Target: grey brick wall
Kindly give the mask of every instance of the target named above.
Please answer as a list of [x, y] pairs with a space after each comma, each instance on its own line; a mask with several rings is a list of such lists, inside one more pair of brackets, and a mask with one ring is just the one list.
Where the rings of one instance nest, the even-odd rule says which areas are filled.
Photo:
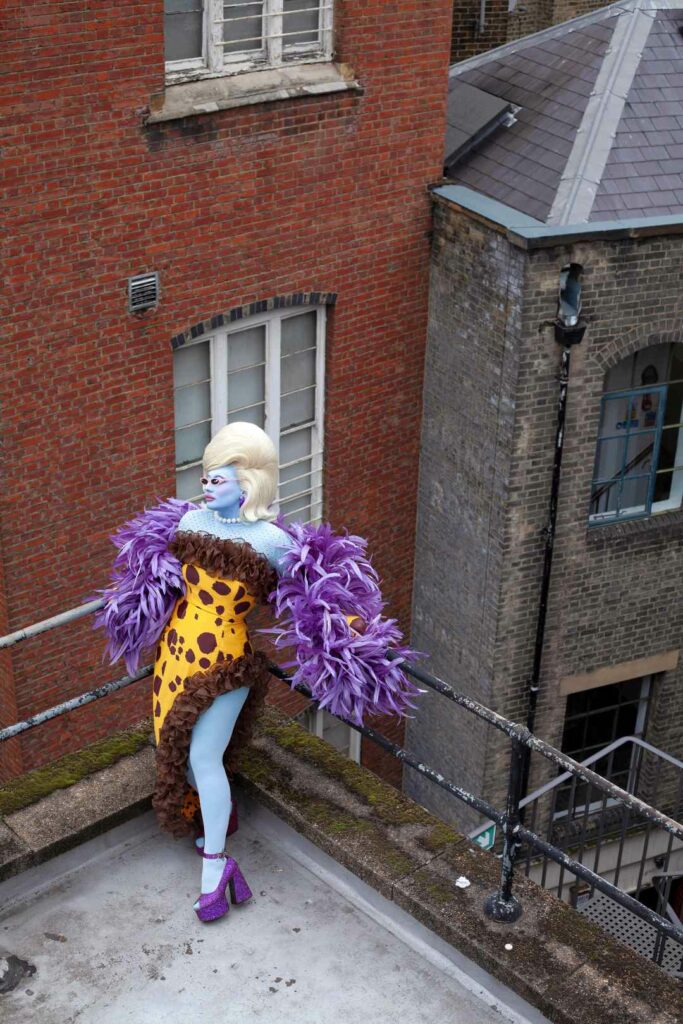
[[[559, 694], [559, 678], [676, 648], [681, 642], [683, 512], [675, 511], [646, 520], [587, 528], [589, 496], [605, 370], [636, 349], [666, 341], [682, 341], [680, 272], [683, 249], [682, 237], [599, 240], [524, 253], [511, 245], [503, 235], [438, 202], [436, 213], [426, 377], [414, 605], [414, 643], [431, 654], [429, 668], [513, 719], [525, 720], [527, 682], [531, 671], [555, 433], [560, 350], [546, 321], [555, 317], [559, 268], [572, 261], [583, 265], [583, 298], [588, 327], [582, 344], [573, 350], [557, 533], [536, 727], [537, 734], [560, 745], [566, 699]], [[408, 731], [409, 745], [439, 770], [503, 807], [510, 745], [437, 697], [427, 697]], [[683, 667], [657, 678], [647, 736], [655, 745], [683, 757]], [[406, 778], [407, 791], [446, 818], [469, 826], [473, 817], [428, 784]], [[532, 766], [532, 787], [548, 780], [553, 771], [542, 760]]]
[[[502, 584], [504, 521], [513, 437], [514, 406], [520, 343], [522, 285], [526, 258], [502, 236], [441, 204], [436, 204], [430, 290], [430, 319], [425, 377], [413, 616], [413, 644], [429, 654], [428, 669], [486, 702], [495, 704], [494, 667], [496, 625]], [[416, 719], [408, 724], [408, 746], [424, 760], [471, 791], [482, 793], [486, 760], [493, 736], [482, 724], [439, 696], [429, 693], [422, 697]], [[406, 792], [444, 818], [470, 827], [478, 818], [414, 772], [405, 771]]]

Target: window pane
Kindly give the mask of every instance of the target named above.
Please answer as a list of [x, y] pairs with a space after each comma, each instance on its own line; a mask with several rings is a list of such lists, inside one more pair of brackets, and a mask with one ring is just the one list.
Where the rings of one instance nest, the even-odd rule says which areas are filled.
[[683, 493], [683, 468], [676, 471], [666, 471], [657, 475], [655, 482], [654, 496], [653, 498], [654, 502], [666, 501], [671, 503], [671, 508], [680, 506]]
[[618, 506], [618, 511], [624, 513], [632, 514], [645, 511], [648, 499], [650, 483], [649, 478], [637, 477], [639, 478], [626, 478], [622, 481], [621, 490], [621, 494], [617, 496]]
[[262, 34], [262, 20], [263, 4], [262, 0], [231, 0], [223, 5], [225, 22], [223, 26], [224, 51], [226, 55], [243, 52], [256, 51], [261, 51], [263, 45]]
[[293, 499], [281, 502], [280, 510], [287, 522], [308, 522], [312, 519], [313, 515], [309, 496], [302, 496], [297, 499]]
[[[305, 428], [298, 431], [282, 436], [280, 443], [280, 464], [283, 466], [296, 460], [303, 459], [311, 454], [312, 436], [312, 432], [310, 428]], [[282, 469], [282, 474], [286, 471]]]
[[209, 345], [207, 341], [199, 344], [192, 345], [176, 350], [173, 355], [174, 373], [174, 387], [180, 387], [189, 384], [210, 379], [210, 368]]
[[177, 430], [175, 435], [176, 449], [176, 465], [180, 466], [185, 463], [201, 459], [204, 449], [210, 440], [211, 430], [211, 423], [207, 422]]
[[605, 379], [605, 392], [625, 390], [629, 389], [634, 386], [633, 373], [634, 357], [630, 356], [621, 361], [607, 372]]
[[670, 367], [668, 376], [668, 380], [675, 381], [683, 379], [683, 344], [671, 344]]
[[265, 405], [262, 403], [250, 408], [239, 410], [228, 415], [228, 422], [246, 422], [253, 423], [265, 430]]
[[264, 367], [255, 367], [228, 374], [228, 408], [229, 414], [242, 407], [255, 405], [264, 401], [265, 391]]
[[251, 328], [230, 334], [228, 340], [228, 370], [231, 372], [265, 362], [265, 326], [260, 326]]
[[663, 399], [662, 391], [653, 391], [651, 392], [642, 392], [635, 396], [633, 402], [634, 409], [632, 415], [631, 430], [642, 429], [655, 428], [657, 424], [660, 405]]
[[196, 499], [201, 496], [202, 492], [200, 481], [202, 474], [202, 467], [200, 465], [189, 469], [180, 471], [176, 473], [176, 495], [179, 499], [186, 500]]
[[627, 440], [626, 457], [623, 473], [627, 476], [633, 476], [646, 473], [651, 470], [656, 435], [654, 431], [645, 431], [629, 435]]
[[174, 400], [176, 429], [198, 421], [211, 419], [210, 392], [210, 384], [206, 383], [188, 386], [175, 391]]
[[667, 390], [666, 403], [664, 418], [665, 425], [677, 425], [681, 423], [681, 416], [683, 401], [683, 383], [677, 383], [669, 386]]
[[283, 43], [286, 48], [295, 45], [317, 43], [319, 36], [318, 32], [319, 20], [319, 0], [284, 0], [283, 7]]
[[658, 463], [658, 469], [672, 469], [676, 464], [676, 456], [679, 440], [679, 427], [663, 429], [661, 436]]
[[666, 383], [670, 353], [670, 344], [662, 344], [654, 346], [649, 346], [638, 351], [635, 355], [633, 387], [639, 387]]
[[596, 480], [608, 481], [617, 478], [621, 473], [625, 460], [627, 437], [622, 438], [611, 438], [607, 440], [598, 442], [595, 476]]
[[315, 386], [282, 398], [281, 405], [281, 429], [286, 429], [304, 423], [312, 421], [315, 416]]
[[631, 429], [637, 429], [638, 411], [636, 397], [626, 396], [621, 396], [616, 398], [606, 397], [603, 402], [600, 431], [600, 437], [615, 435]]
[[283, 396], [293, 391], [315, 384], [316, 380], [315, 374], [316, 370], [316, 350], [308, 350], [281, 359], [281, 392]]
[[165, 55], [166, 61], [174, 61], [202, 57], [203, 12], [201, 0], [164, 0], [164, 21]]
[[349, 756], [350, 752], [351, 730], [350, 726], [329, 714], [323, 709], [323, 739], [339, 751]]
[[281, 325], [281, 355], [285, 357], [302, 350], [314, 347], [316, 343], [316, 319], [317, 315], [315, 311], [311, 311], [304, 314], [283, 319]]

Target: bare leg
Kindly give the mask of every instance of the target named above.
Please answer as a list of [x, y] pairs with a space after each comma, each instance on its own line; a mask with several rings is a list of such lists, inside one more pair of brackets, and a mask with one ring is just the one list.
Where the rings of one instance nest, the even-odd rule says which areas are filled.
[[[231, 737], [236, 721], [249, 693], [249, 687], [241, 687], [216, 698], [212, 704], [198, 719], [192, 731], [189, 755], [190, 771], [195, 780], [200, 802], [205, 833], [204, 849], [208, 853], [218, 853], [224, 850], [227, 830], [231, 808], [231, 793], [230, 786], [223, 764], [223, 755]], [[207, 893], [216, 889], [226, 861], [221, 858], [214, 860], [203, 860], [201, 893]]]

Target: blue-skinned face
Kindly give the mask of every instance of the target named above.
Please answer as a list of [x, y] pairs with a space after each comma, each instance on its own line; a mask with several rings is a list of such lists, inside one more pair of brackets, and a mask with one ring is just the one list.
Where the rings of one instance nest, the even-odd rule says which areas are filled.
[[241, 489], [234, 466], [230, 465], [214, 469], [204, 475], [202, 479], [202, 485], [206, 507], [225, 518], [235, 518], [239, 517]]

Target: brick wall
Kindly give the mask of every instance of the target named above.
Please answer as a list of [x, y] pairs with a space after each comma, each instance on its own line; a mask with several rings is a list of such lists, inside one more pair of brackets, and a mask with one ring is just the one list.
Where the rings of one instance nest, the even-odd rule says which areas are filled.
[[454, 0], [452, 14], [451, 59], [453, 63], [474, 55], [485, 52], [506, 42], [508, 37], [508, 3], [504, 0], [486, 0], [483, 27], [481, 21], [481, 3], [470, 0]]
[[[425, 187], [441, 169], [450, 5], [441, 0], [420, 11], [420, 33], [416, 33], [414, 3], [392, 4], [390, 26], [384, 3], [354, 0], [338, 5], [337, 58], [351, 65], [364, 91], [254, 105], [145, 128], [142, 120], [152, 94], [163, 88], [163, 4], [134, 2], [120, 8], [95, 0], [81, 4], [13, 1], [5, 9], [6, 58], [4, 189], [10, 220], [5, 265], [13, 306], [7, 321], [0, 380], [2, 447], [0, 526], [10, 629], [78, 604], [104, 581], [111, 556], [108, 535], [115, 526], [174, 487], [172, 364], [170, 339], [193, 324], [240, 304], [299, 291], [334, 291], [339, 296], [329, 324], [326, 393], [326, 517], [368, 537], [392, 613], [408, 625], [426, 309], [429, 208]], [[12, 655], [17, 715], [25, 716], [114, 675], [100, 664], [102, 641], [85, 621], [34, 641]], [[32, 768], [148, 713], [148, 684], [144, 683], [26, 735], [22, 742], [23, 769]], [[158, 310], [137, 319], [126, 312], [126, 280], [131, 274], [159, 270], [162, 299]], [[8, 758], [2, 771], [13, 775], [17, 761]]]
[[508, 19], [507, 36], [508, 40], [516, 39], [602, 8], [609, 6], [600, 0], [518, 0], [514, 8], [509, 14]]
[[[501, 638], [496, 669], [505, 713], [516, 719], [524, 716], [524, 682], [529, 676], [541, 565], [541, 532], [546, 521], [552, 458], [557, 387], [555, 379], [561, 350], [542, 323], [555, 313], [559, 267], [573, 261], [583, 266], [583, 304], [588, 326], [583, 342], [572, 354], [560, 500], [536, 731], [557, 746], [561, 743], [565, 703], [558, 691], [560, 678], [678, 648], [683, 635], [681, 568], [683, 564], [683, 511], [675, 511], [639, 521], [588, 528], [587, 517], [605, 371], [635, 350], [664, 342], [681, 341], [679, 279], [683, 242], [676, 236], [657, 238], [588, 242], [536, 251], [531, 255], [525, 291], [523, 337], [526, 341], [520, 362], [515, 451], [509, 489], [516, 510], [510, 518], [505, 557], [508, 566], [501, 593]], [[679, 756], [683, 750], [683, 666], [657, 679], [647, 735], [651, 743]], [[532, 785], [553, 773], [541, 762]], [[502, 764], [492, 765], [488, 783], [492, 786]]]
[[[592, 241], [521, 253], [496, 231], [438, 203], [428, 341], [414, 597], [415, 643], [431, 652], [430, 668], [512, 719], [525, 721], [527, 687], [532, 665], [555, 437], [560, 349], [545, 323], [556, 314], [559, 269], [571, 261], [583, 265], [583, 298], [588, 327], [582, 344], [573, 350], [555, 552], [535, 732], [556, 745], [561, 744], [565, 707], [559, 688], [560, 678], [667, 651], [680, 646], [683, 512], [675, 511], [646, 520], [587, 529], [587, 515], [605, 370], [631, 352], [651, 344], [683, 340], [680, 325], [679, 270], [683, 247], [680, 237]], [[470, 716], [444, 707], [444, 699], [429, 695], [409, 730], [410, 744], [439, 771], [504, 807], [510, 743], [480, 728]], [[647, 735], [652, 743], [680, 757], [683, 752], [683, 668], [657, 678]], [[428, 784], [410, 781], [408, 786], [421, 802], [469, 826], [474, 818]], [[532, 789], [555, 773], [542, 759], [532, 767]]]
[[[435, 236], [431, 262], [429, 331], [426, 360], [413, 615], [413, 644], [429, 654], [427, 669], [488, 704], [497, 705], [494, 674], [495, 642], [500, 586], [505, 568], [502, 557], [514, 414], [524, 265], [523, 255], [498, 234], [438, 201], [435, 205]], [[422, 696], [417, 714], [408, 727], [408, 745], [419, 757], [472, 792], [483, 793], [484, 770], [493, 736], [483, 724], [435, 693]], [[477, 818], [456, 800], [408, 769], [405, 774], [406, 791], [441, 817], [472, 828]]]

